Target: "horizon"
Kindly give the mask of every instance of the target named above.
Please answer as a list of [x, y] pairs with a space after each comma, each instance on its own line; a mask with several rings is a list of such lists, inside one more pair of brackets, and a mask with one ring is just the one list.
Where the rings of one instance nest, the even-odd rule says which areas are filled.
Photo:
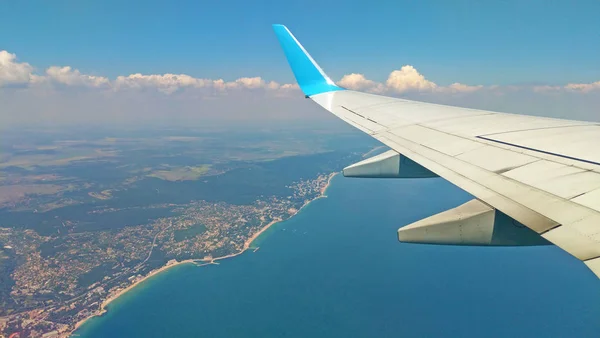
[[[591, 43], [600, 27], [600, 23], [587, 17], [600, 10], [600, 4], [593, 1], [581, 2], [578, 8], [537, 1], [525, 4], [514, 1], [481, 5], [466, 0], [449, 5], [438, 0], [415, 4], [404, 2], [366, 8], [356, 1], [341, 9], [342, 15], [326, 15], [341, 6], [335, 1], [325, 4], [317, 11], [311, 6], [258, 3], [240, 15], [230, 10], [243, 5], [239, 2], [201, 5], [185, 1], [167, 5], [155, 2], [117, 6], [116, 1], [89, 5], [66, 0], [51, 5], [39, 1], [34, 7], [21, 3], [5, 3], [0, 14], [0, 29], [11, 32], [0, 47], [0, 122], [4, 128], [32, 125], [196, 125], [204, 123], [239, 125], [268, 123], [281, 125], [301, 121], [311, 125], [334, 120], [303, 99], [271, 28], [274, 23], [286, 24], [333, 80], [344, 88], [423, 101], [503, 112], [597, 121], [600, 101], [600, 76], [599, 45]], [[357, 8], [374, 15], [366, 22], [363, 15], [354, 13]], [[33, 20], [18, 20], [26, 12]], [[361, 23], [357, 25], [341, 25], [346, 21]], [[403, 20], [392, 20], [400, 14]], [[57, 21], [60, 16], [70, 19]]]

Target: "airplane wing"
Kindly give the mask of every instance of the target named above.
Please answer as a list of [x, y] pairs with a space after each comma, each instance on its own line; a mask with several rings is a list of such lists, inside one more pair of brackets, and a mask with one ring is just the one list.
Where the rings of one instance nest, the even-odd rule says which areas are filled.
[[345, 168], [343, 174], [350, 177], [399, 178], [415, 178], [440, 176], [473, 195], [475, 199], [458, 207], [424, 219], [399, 229], [398, 238], [405, 242], [460, 245], [542, 245], [552, 243], [585, 263], [600, 278], [600, 147], [600, 124], [596, 123], [501, 113], [413, 101], [347, 90], [336, 85], [323, 71], [289, 30], [284, 25], [272, 25], [297, 81], [306, 96], [330, 112], [389, 147], [389, 151]]

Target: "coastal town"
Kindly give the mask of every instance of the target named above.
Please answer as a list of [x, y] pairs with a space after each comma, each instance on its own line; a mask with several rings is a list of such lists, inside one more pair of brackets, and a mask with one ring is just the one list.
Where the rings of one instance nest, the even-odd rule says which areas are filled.
[[[271, 226], [292, 216], [312, 201], [323, 196], [327, 187], [335, 173], [321, 174], [314, 178], [297, 181], [286, 187], [291, 192], [286, 196], [272, 196], [259, 199], [250, 204], [236, 204], [199, 200], [184, 204], [169, 204], [151, 205], [137, 211], [142, 212], [148, 209], [168, 209], [171, 216], [158, 218], [148, 223], [127, 226], [117, 230], [85, 232], [68, 232], [79, 225], [77, 220], [61, 221], [62, 231], [67, 232], [66, 236], [46, 236], [30, 229], [0, 228], [0, 243], [4, 243], [0, 253], [0, 261], [19, 262], [11, 275], [13, 282], [9, 285], [2, 284], [2, 301], [0, 315], [0, 337], [67, 337], [87, 319], [104, 313], [108, 304], [149, 277], [178, 265], [185, 264], [205, 265], [238, 255], [250, 249], [258, 249], [251, 244], [257, 237]], [[98, 214], [116, 212], [114, 208], [94, 210]], [[109, 198], [111, 194], [103, 193], [103, 197]]]

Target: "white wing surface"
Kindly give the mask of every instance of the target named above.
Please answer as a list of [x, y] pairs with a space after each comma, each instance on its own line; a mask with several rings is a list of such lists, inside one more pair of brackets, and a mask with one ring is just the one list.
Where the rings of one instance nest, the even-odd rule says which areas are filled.
[[[416, 174], [408, 168], [418, 166], [430, 173], [440, 176], [476, 197], [478, 206], [470, 202], [458, 208], [415, 223], [399, 230], [400, 239], [425, 243], [469, 245], [508, 245], [506, 241], [496, 238], [501, 236], [500, 215], [504, 215], [514, 224], [523, 224], [541, 239], [545, 239], [584, 262], [600, 278], [600, 125], [596, 123], [510, 114], [425, 103], [346, 90], [333, 83], [285, 26], [274, 24], [274, 29], [299, 84], [305, 95], [330, 112], [391, 148], [395, 152], [349, 167], [345, 173], [361, 173], [348, 176], [367, 177], [428, 177], [433, 175]], [[509, 244], [527, 245], [518, 234]]]

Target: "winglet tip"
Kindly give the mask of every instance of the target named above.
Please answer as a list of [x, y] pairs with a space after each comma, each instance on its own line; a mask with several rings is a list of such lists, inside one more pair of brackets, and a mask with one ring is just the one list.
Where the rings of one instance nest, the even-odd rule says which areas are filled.
[[272, 26], [273, 30], [277, 33], [278, 32], [289, 32], [289, 30], [285, 25], [281, 24], [272, 24]]
[[273, 24], [272, 26], [279, 40], [298, 83], [303, 92], [308, 96], [331, 91], [344, 90], [335, 84], [322, 70], [285, 25], [279, 24]]

